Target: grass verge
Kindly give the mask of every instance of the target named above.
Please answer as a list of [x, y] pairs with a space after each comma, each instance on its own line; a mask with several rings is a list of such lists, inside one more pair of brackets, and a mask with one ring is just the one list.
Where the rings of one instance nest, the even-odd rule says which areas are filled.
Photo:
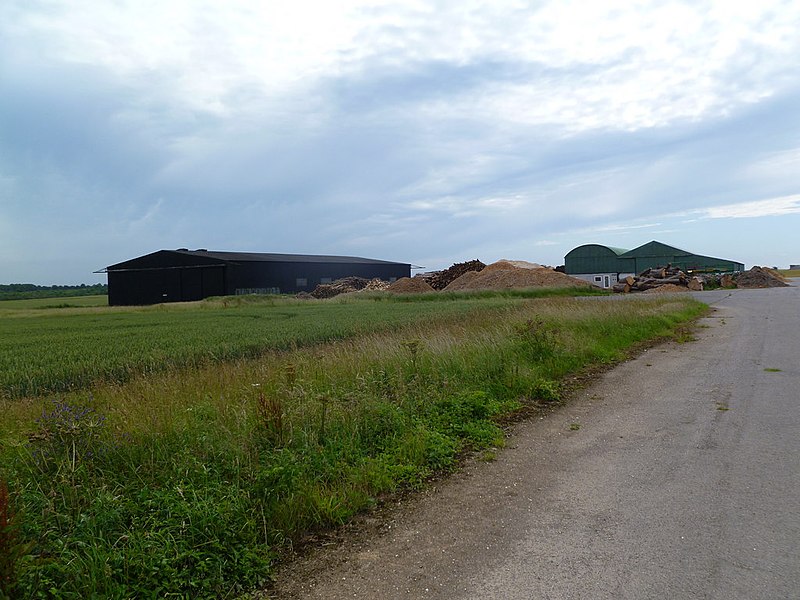
[[[497, 420], [526, 404], [559, 402], [563, 377], [592, 365], [617, 361], [635, 344], [670, 335], [704, 311], [704, 305], [684, 297], [613, 301], [562, 298], [522, 299], [490, 306], [477, 300], [473, 309], [284, 352], [273, 352], [254, 358], [132, 376], [125, 384], [109, 382], [60, 396], [7, 402], [7, 420], [0, 426], [0, 479], [7, 481], [15, 519], [13, 576], [4, 586], [9, 595], [46, 598], [135, 597], [234, 598], [267, 582], [280, 550], [309, 530], [343, 523], [382, 494], [421, 486], [431, 474], [452, 469], [463, 450], [489, 450], [503, 445], [503, 434]], [[377, 303], [368, 299], [353, 302], [363, 310]]]

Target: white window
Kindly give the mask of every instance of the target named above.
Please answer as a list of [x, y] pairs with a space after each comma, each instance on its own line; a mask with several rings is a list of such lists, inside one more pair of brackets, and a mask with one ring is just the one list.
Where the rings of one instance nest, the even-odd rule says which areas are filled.
[[602, 276], [594, 276], [594, 281], [597, 282], [602, 282]]
[[301, 287], [307, 287], [308, 283], [306, 278], [297, 278], [296, 281], [296, 287], [300, 288]]
[[323, 277], [320, 279], [320, 283], [323, 284], [329, 284], [332, 282], [332, 278], [330, 277]]

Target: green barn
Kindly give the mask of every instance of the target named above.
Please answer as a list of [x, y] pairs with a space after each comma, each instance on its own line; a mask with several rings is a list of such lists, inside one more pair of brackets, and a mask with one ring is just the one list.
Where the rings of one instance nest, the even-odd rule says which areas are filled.
[[657, 241], [652, 241], [634, 249], [629, 250], [596, 244], [585, 244], [570, 251], [565, 257], [565, 273], [587, 281], [600, 287], [609, 288], [621, 278], [640, 273], [649, 268], [671, 265], [679, 268], [687, 273], [706, 272], [735, 272], [744, 270], [744, 264], [739, 262], [695, 254]]

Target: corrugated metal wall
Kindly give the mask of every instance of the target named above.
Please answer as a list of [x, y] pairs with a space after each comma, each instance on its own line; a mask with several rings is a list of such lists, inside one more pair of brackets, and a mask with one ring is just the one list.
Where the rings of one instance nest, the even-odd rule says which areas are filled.
[[382, 279], [388, 281], [411, 276], [411, 264], [381, 261], [337, 262], [329, 257], [322, 257], [321, 261], [307, 260], [276, 261], [272, 260], [229, 260], [179, 251], [159, 251], [108, 267], [109, 305], [145, 305], [165, 302], [192, 301], [209, 297], [242, 293], [292, 293], [314, 290], [318, 284], [349, 276]]
[[744, 265], [738, 262], [690, 253], [656, 241], [652, 241], [632, 250], [626, 251], [597, 244], [588, 244], [575, 248], [565, 256], [565, 271], [569, 274], [634, 273], [640, 273], [649, 268], [665, 266], [669, 264], [680, 268], [685, 271], [744, 271]]

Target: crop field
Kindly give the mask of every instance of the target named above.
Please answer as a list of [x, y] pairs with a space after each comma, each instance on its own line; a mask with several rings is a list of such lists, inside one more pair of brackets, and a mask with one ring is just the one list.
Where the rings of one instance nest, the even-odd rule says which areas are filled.
[[54, 309], [95, 307], [108, 306], [108, 297], [105, 295], [89, 295], [87, 296], [61, 297], [15, 300], [6, 300], [0, 301], [0, 316], [4, 316], [19, 311], [31, 309], [37, 310]]
[[[447, 297], [411, 297], [392, 299], [383, 294], [359, 300], [343, 299], [324, 303], [265, 297], [240, 297], [193, 303], [133, 308], [96, 308], [97, 297], [59, 299], [66, 307], [50, 309], [53, 300], [8, 301], [0, 304], [0, 397], [12, 398], [73, 390], [101, 380], [123, 382], [135, 374], [257, 356], [269, 350], [280, 350], [343, 338], [380, 329], [392, 328], [418, 320], [435, 319], [513, 303], [526, 294], [468, 296], [463, 294]], [[542, 295], [541, 291], [532, 291], [527, 296]]]
[[339, 525], [394, 492], [422, 487], [430, 476], [453, 469], [467, 450], [489, 460], [505, 439], [500, 420], [517, 411], [543, 411], [563, 401], [565, 377], [594, 365], [615, 363], [637, 344], [676, 337], [706, 306], [686, 296], [617, 299], [561, 297], [575, 290], [398, 297], [383, 294], [310, 302], [283, 299], [224, 298], [192, 304], [136, 308], [89, 307], [52, 309], [21, 307], [0, 312], [0, 366], [3, 371], [0, 430], [0, 517], [11, 524], [0, 531], [0, 590], [13, 597], [62, 598], [104, 597], [238, 598], [267, 585], [285, 550], [311, 530]]

